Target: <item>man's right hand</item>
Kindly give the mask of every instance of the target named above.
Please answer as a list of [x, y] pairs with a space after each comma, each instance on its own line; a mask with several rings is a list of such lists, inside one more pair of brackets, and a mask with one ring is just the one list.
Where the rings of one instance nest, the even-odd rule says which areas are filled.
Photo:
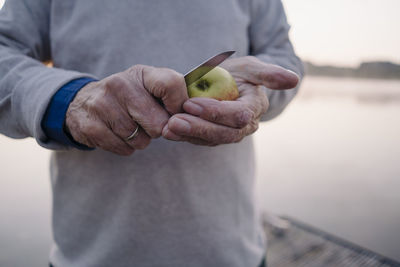
[[[170, 69], [136, 65], [123, 72], [117, 73], [96, 82], [91, 82], [82, 88], [71, 103], [67, 111], [65, 125], [67, 130], [76, 142], [83, 144], [89, 147], [97, 147], [121, 155], [130, 155], [137, 149], [143, 149], [150, 143], [151, 139], [161, 136], [163, 128], [167, 123], [170, 116], [177, 113], [182, 112], [182, 105], [188, 98], [184, 76]], [[126, 140], [135, 130], [139, 125], [140, 129], [137, 136], [131, 140]], [[161, 100], [164, 106], [157, 100]]]

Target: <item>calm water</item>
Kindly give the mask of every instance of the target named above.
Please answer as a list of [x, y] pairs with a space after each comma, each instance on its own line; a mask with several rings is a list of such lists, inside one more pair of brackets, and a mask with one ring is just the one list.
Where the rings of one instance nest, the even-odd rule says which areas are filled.
[[[304, 82], [302, 90], [298, 97], [280, 117], [261, 126], [255, 137], [258, 160], [258, 175], [257, 196], [260, 207], [267, 211], [296, 218], [400, 261], [400, 82], [393, 81], [316, 78], [308, 77]], [[16, 141], [0, 136], [0, 266], [46, 266], [50, 239], [50, 187], [47, 168], [49, 153], [35, 144], [32, 140]]]

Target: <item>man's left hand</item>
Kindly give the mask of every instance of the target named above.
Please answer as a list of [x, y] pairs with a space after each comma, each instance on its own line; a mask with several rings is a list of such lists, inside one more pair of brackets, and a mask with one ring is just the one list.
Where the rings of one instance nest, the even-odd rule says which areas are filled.
[[194, 144], [213, 146], [221, 144], [235, 143], [241, 141], [244, 137], [253, 133], [257, 130], [260, 118], [268, 110], [269, 104], [268, 99], [262, 87], [263, 86], [272, 89], [279, 90], [295, 88], [299, 81], [299, 77], [294, 73], [278, 66], [264, 63], [252, 56], [244, 57], [227, 60], [221, 66], [228, 70], [235, 79], [238, 86], [240, 97], [234, 101], [220, 101], [208, 98], [192, 98], [186, 101], [183, 106], [186, 113], [180, 113], [171, 117], [163, 130], [163, 136], [167, 139], [175, 141], [187, 141]]

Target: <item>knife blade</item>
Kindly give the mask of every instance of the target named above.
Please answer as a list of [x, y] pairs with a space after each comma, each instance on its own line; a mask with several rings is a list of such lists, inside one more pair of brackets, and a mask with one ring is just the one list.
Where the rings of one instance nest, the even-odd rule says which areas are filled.
[[187, 86], [188, 86], [206, 74], [221, 63], [226, 59], [232, 55], [236, 51], [227, 51], [218, 54], [210, 58], [196, 67], [194, 68], [186, 74], [184, 76], [185, 81]]

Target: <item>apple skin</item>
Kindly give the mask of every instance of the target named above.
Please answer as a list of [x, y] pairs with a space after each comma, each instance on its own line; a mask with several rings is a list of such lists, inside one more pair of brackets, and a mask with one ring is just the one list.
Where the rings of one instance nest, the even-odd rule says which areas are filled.
[[189, 98], [196, 97], [204, 97], [213, 98], [219, 100], [234, 100], [238, 98], [239, 94], [238, 88], [236, 83], [234, 79], [230, 73], [226, 70], [221, 67], [217, 66], [199, 79], [187, 86]]

